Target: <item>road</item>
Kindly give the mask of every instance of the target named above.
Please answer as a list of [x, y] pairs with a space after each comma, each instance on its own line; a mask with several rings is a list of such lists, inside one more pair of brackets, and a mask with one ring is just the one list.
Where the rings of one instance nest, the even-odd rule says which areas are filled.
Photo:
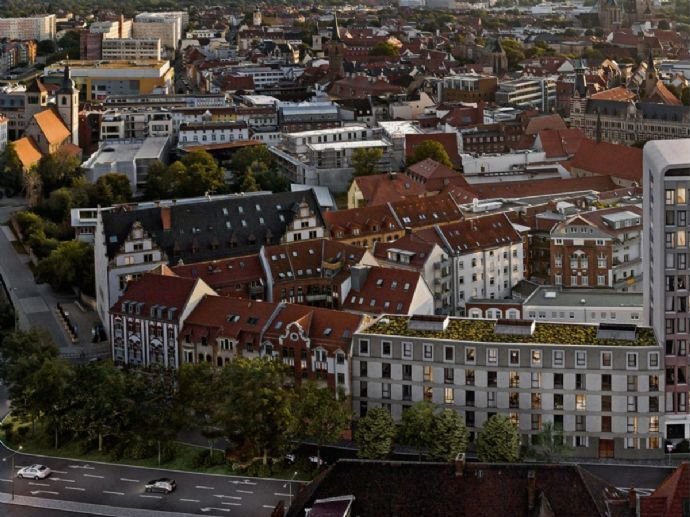
[[[6, 502], [14, 481], [15, 500], [21, 504], [30, 503], [58, 510], [69, 510], [120, 516], [152, 515], [161, 512], [174, 512], [174, 514], [264, 516], [268, 516], [280, 500], [288, 505], [291, 490], [297, 490], [302, 483], [279, 480], [212, 475], [77, 461], [66, 459], [40, 457], [18, 453], [14, 455], [15, 469], [35, 463], [45, 464], [53, 470], [53, 475], [43, 480], [14, 479], [11, 469], [11, 451], [0, 446], [0, 482], [1, 502]], [[145, 482], [160, 477], [172, 477], [177, 481], [178, 489], [170, 495], [145, 493], [144, 486]]]

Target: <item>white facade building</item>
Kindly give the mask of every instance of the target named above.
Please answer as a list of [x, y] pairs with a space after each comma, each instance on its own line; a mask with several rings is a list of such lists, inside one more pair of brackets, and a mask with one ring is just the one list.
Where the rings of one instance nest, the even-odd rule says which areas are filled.
[[215, 144], [227, 143], [239, 140], [249, 140], [249, 130], [246, 122], [209, 122], [211, 123], [187, 124], [181, 124], [179, 130], [179, 145], [182, 147]]
[[145, 60], [152, 59], [157, 61], [161, 59], [161, 43], [159, 38], [152, 39], [104, 39], [102, 43], [102, 59], [107, 60], [122, 60], [126, 61]]
[[21, 18], [0, 18], [0, 37], [6, 38], [12, 40], [35, 40], [39, 41], [48, 40], [54, 40], [56, 36], [56, 16], [53, 14]]

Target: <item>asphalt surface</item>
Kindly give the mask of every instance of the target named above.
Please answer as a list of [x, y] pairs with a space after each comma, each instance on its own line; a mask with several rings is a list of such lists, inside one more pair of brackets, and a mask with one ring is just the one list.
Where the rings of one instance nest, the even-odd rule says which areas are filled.
[[35, 508], [31, 507], [6, 504], [0, 504], [0, 514], [4, 517], [63, 517], [84, 516], [89, 515], [88, 513], [69, 511], [53, 510], [49, 510], [49, 514], [44, 508]]
[[[289, 504], [291, 490], [296, 491], [302, 483], [277, 480], [212, 475], [85, 462], [66, 459], [40, 457], [18, 453], [14, 454], [15, 470], [11, 470], [12, 451], [0, 446], [0, 492], [11, 493], [13, 479], [15, 498], [29, 497], [51, 500], [51, 504], [68, 501], [83, 503], [85, 511], [96, 513], [88, 505], [106, 506], [112, 508], [111, 515], [133, 515], [132, 509], [189, 514], [216, 515], [268, 516], [279, 501]], [[42, 480], [17, 479], [15, 475], [18, 469], [34, 463], [45, 464], [53, 470], [52, 476]], [[176, 480], [178, 488], [171, 494], [145, 493], [144, 486], [146, 482], [161, 477], [170, 477]]]

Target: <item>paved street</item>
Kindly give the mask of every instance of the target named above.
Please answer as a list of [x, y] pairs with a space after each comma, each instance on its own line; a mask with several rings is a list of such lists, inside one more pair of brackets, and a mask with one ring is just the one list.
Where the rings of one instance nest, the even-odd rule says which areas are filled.
[[[15, 479], [11, 470], [11, 451], [0, 446], [0, 456], [5, 460], [0, 463], [0, 492], [4, 493], [1, 501], [6, 503], [14, 478], [15, 497], [30, 497], [49, 502], [56, 509], [69, 509], [96, 512], [96, 508], [90, 505], [97, 505], [99, 513], [106, 511], [108, 515], [135, 516], [133, 509], [189, 514], [216, 515], [268, 516], [279, 501], [289, 502], [291, 488], [296, 491], [302, 483], [284, 481], [179, 472], [40, 457], [22, 454], [15, 454], [15, 469], [35, 463], [45, 464], [53, 470], [53, 475], [44, 480]], [[178, 486], [177, 491], [169, 495], [144, 493], [144, 484], [148, 481], [159, 477], [174, 477]], [[68, 507], [67, 502], [79, 503]], [[145, 511], [141, 515], [151, 514]]]
[[[4, 517], [46, 517], [46, 513], [45, 509], [14, 505], [4, 504], [0, 504], [0, 514]], [[88, 515], [82, 512], [51, 510], [50, 513], [50, 517], [71, 517], [83, 516]]]

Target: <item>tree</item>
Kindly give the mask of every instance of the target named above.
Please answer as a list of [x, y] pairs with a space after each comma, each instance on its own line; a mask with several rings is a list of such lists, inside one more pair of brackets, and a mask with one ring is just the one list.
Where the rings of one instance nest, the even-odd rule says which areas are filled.
[[108, 173], [98, 178], [95, 184], [93, 195], [93, 206], [99, 205], [104, 206], [109, 206], [116, 204], [128, 203], [132, 198], [132, 189], [129, 179], [126, 175], [118, 173]]
[[383, 150], [379, 148], [359, 148], [354, 151], [352, 155], [351, 162], [354, 168], [353, 176], [355, 177], [371, 175], [377, 173], [376, 166], [383, 155]]
[[351, 417], [351, 411], [343, 400], [336, 398], [335, 394], [327, 387], [319, 387], [315, 382], [307, 381], [302, 384], [298, 391], [294, 400], [293, 412], [297, 426], [294, 433], [296, 437], [315, 441], [317, 446], [317, 457], [320, 458], [321, 445], [337, 441], [348, 424]]
[[4, 188], [10, 196], [14, 195], [22, 191], [24, 184], [24, 177], [23, 166], [16, 152], [15, 144], [9, 141], [0, 156], [0, 188]]
[[288, 192], [290, 189], [290, 181], [286, 177], [281, 175], [274, 169], [271, 169], [254, 173], [261, 190], [277, 193], [282, 192]]
[[562, 430], [554, 425], [552, 422], [546, 422], [540, 432], [534, 436], [534, 445], [529, 449], [528, 454], [538, 459], [548, 462], [558, 462], [573, 450], [566, 442]]
[[53, 428], [54, 446], [57, 450], [59, 443], [59, 436], [62, 429], [63, 420], [70, 409], [72, 399], [71, 392], [74, 372], [70, 364], [62, 358], [50, 358], [45, 359], [40, 367], [25, 379], [25, 387], [29, 392], [28, 403], [36, 415], [47, 419], [48, 425]]
[[265, 144], [244, 147], [236, 151], [233, 155], [231, 161], [231, 169], [234, 174], [241, 175], [252, 165], [257, 162], [264, 164], [267, 170], [270, 170], [274, 167], [275, 161], [274, 155], [270, 152]]
[[370, 56], [374, 56], [395, 57], [399, 55], [398, 47], [387, 41], [381, 41], [372, 47], [369, 53]]
[[445, 408], [440, 413], [436, 415], [433, 421], [431, 436], [431, 456], [435, 459], [443, 461], [451, 461], [455, 459], [458, 454], [465, 451], [468, 443], [468, 431], [464, 423], [457, 412], [449, 408]]
[[436, 141], [431, 140], [427, 140], [417, 146], [407, 160], [408, 166], [430, 158], [448, 167], [453, 167], [453, 165], [448, 154], [442, 144]]
[[39, 262], [37, 270], [39, 278], [51, 284], [55, 289], [64, 290], [74, 287], [93, 293], [94, 274], [93, 251], [89, 244], [77, 240], [73, 240], [60, 243], [48, 256]]
[[57, 47], [55, 41], [49, 39], [38, 42], [37, 49], [37, 54], [40, 56], [46, 56], [54, 53], [57, 51]]
[[358, 446], [358, 457], [368, 459], [382, 459], [388, 456], [392, 449], [395, 435], [396, 434], [394, 422], [389, 412], [383, 408], [370, 408], [365, 416], [359, 419], [355, 435], [355, 441]]
[[170, 197], [171, 189], [171, 177], [167, 166], [157, 159], [149, 166], [147, 173], [147, 179], [144, 188], [144, 194], [147, 199], [164, 199]]
[[255, 176], [251, 167], [249, 167], [244, 174], [241, 186], [241, 192], [257, 192], [259, 189]]
[[520, 439], [517, 427], [511, 422], [509, 418], [503, 415], [494, 415], [486, 422], [478, 435], [476, 448], [479, 459], [484, 462], [515, 462], [519, 460], [520, 454]]
[[258, 453], [262, 454], [266, 466], [269, 453], [279, 453], [283, 451], [289, 438], [289, 430], [294, 429], [291, 407], [293, 392], [285, 387], [287, 371], [285, 364], [266, 357], [248, 359], [240, 357], [222, 369], [221, 373], [220, 394], [222, 402], [220, 420], [227, 436], [242, 439]]
[[53, 191], [61, 187], [70, 187], [76, 179], [83, 176], [83, 171], [80, 167], [80, 160], [75, 156], [63, 151], [59, 151], [56, 153], [43, 156], [37, 166], [37, 172], [42, 185], [43, 196], [46, 197]]
[[431, 402], [425, 401], [421, 401], [414, 404], [403, 413], [400, 427], [398, 431], [399, 441], [405, 444], [417, 448], [420, 462], [421, 460], [423, 451], [429, 448], [433, 440], [434, 414], [435, 407]]
[[524, 49], [522, 45], [519, 41], [510, 39], [503, 39], [501, 43], [506, 55], [508, 62], [508, 66], [510, 70], [515, 70], [518, 68], [518, 64], [525, 59], [525, 54]]

